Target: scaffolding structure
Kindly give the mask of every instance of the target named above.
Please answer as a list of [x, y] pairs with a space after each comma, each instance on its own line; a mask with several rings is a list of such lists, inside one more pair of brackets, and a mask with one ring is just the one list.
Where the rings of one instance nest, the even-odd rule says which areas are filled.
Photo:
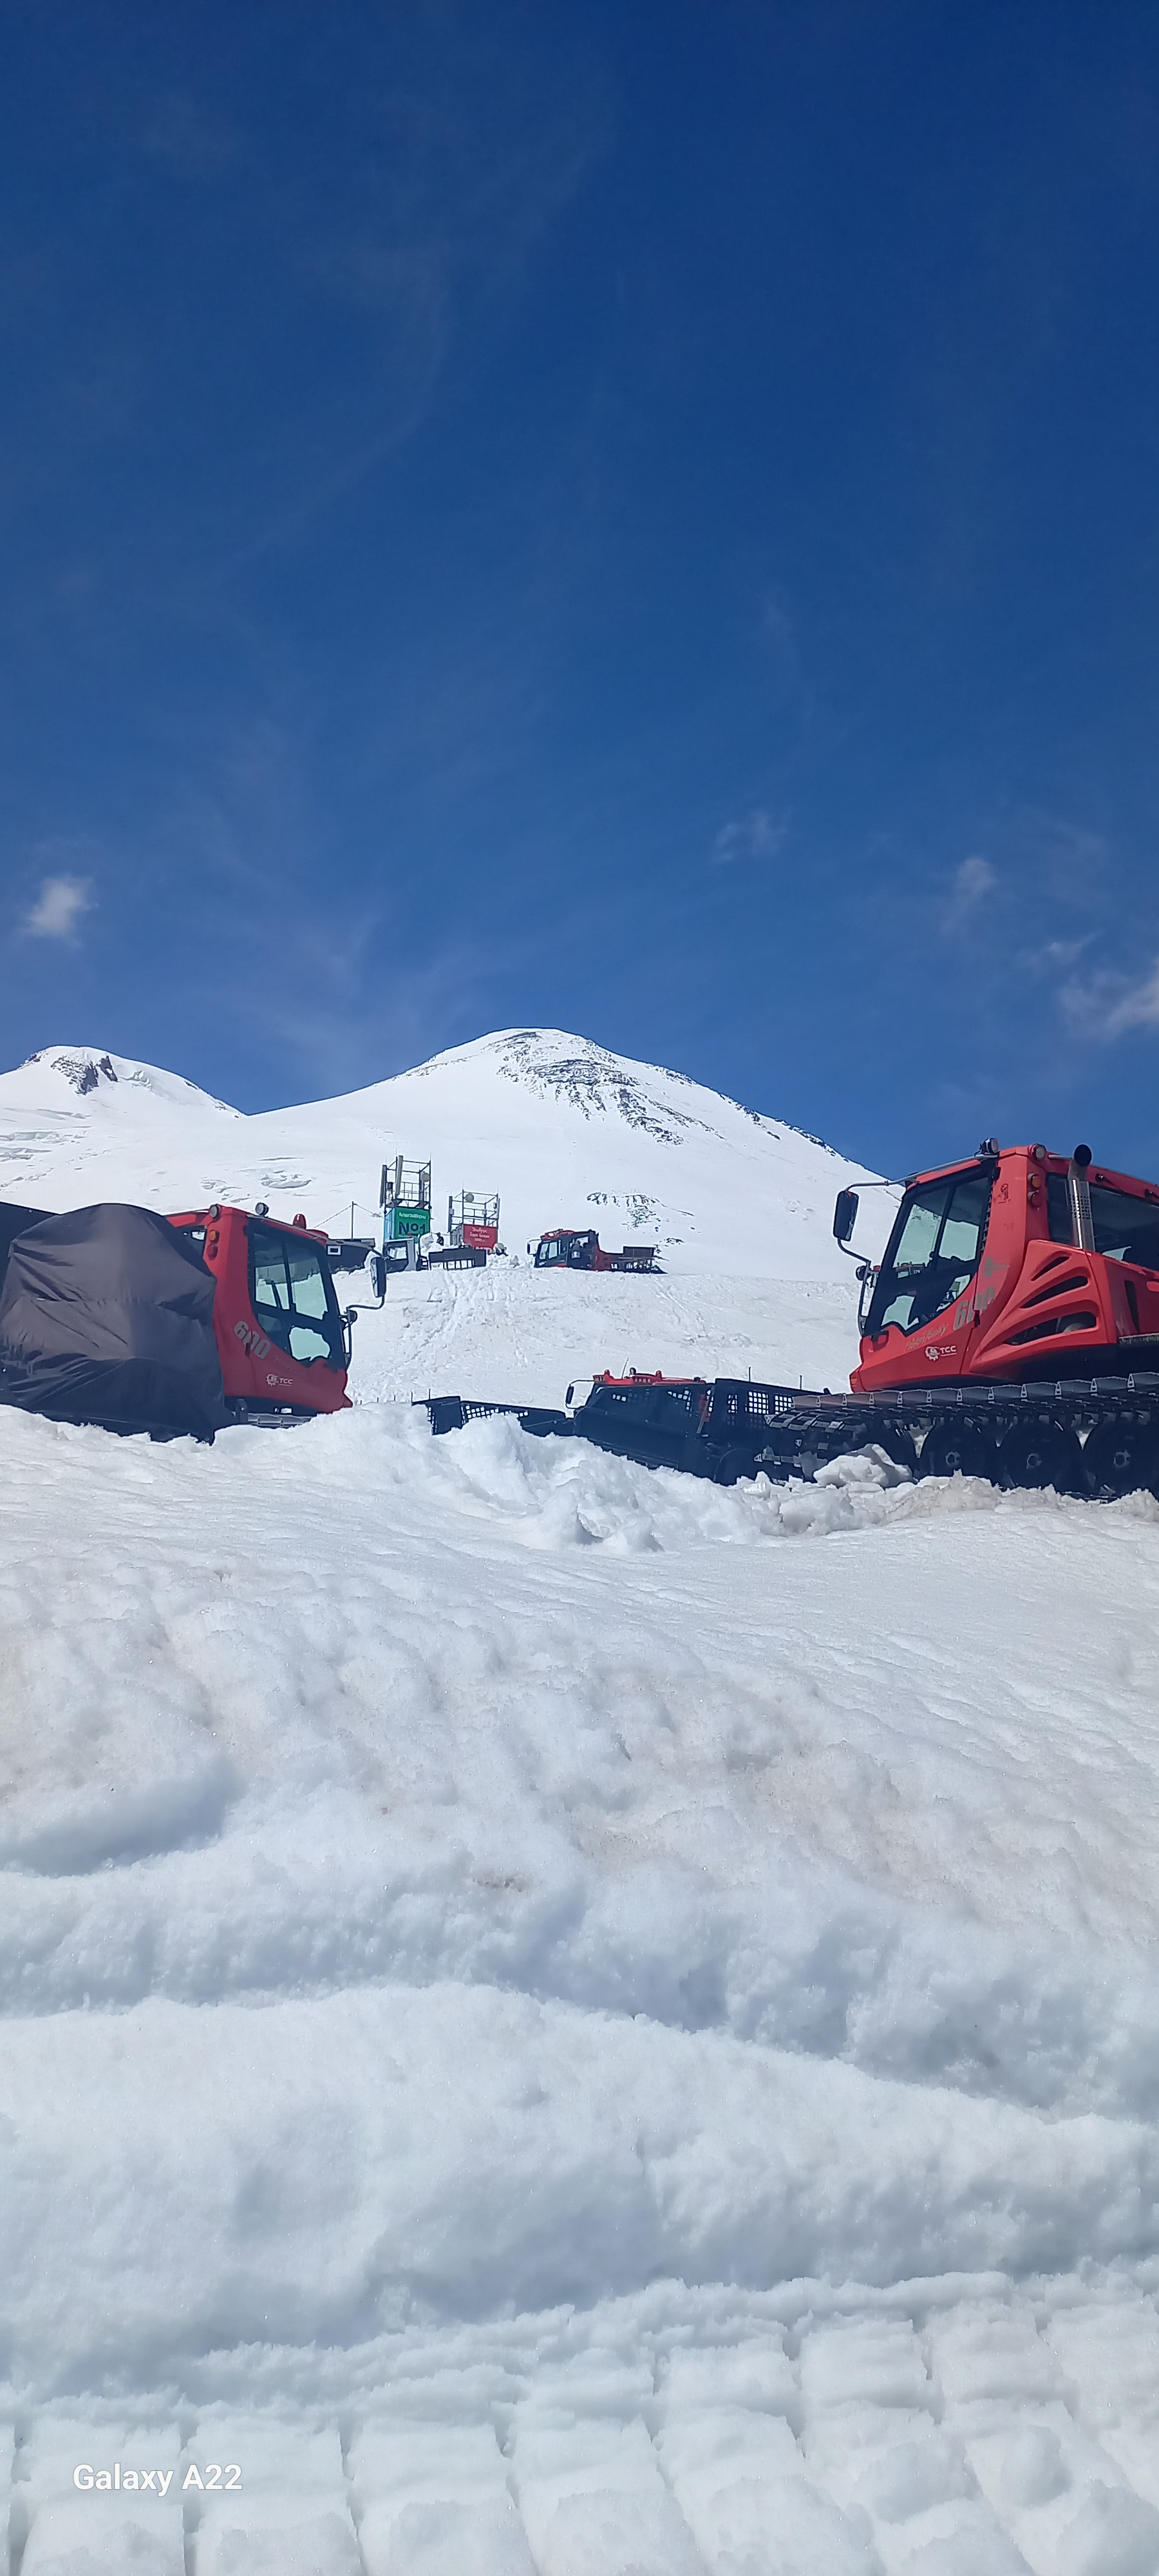
[[409, 1240], [419, 1241], [431, 1232], [431, 1164], [407, 1163], [401, 1154], [382, 1167], [379, 1205], [382, 1211], [382, 1243], [384, 1251], [388, 1243]]
[[447, 1230], [449, 1245], [468, 1247], [488, 1253], [496, 1251], [498, 1239], [500, 1201], [498, 1194], [461, 1190], [457, 1202], [453, 1196], [449, 1197]]

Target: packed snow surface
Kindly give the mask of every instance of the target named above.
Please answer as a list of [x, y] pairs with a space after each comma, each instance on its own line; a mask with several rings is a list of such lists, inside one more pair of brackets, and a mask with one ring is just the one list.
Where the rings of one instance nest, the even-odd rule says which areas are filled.
[[[874, 1451], [827, 1467], [813, 1485], [715, 1487], [485, 1420], [438, 1442], [409, 1398], [428, 1389], [551, 1399], [606, 1362], [840, 1383], [856, 1349], [850, 1291], [830, 1238], [833, 1189], [854, 1173], [819, 1146], [580, 1041], [529, 1032], [486, 1041], [352, 1100], [250, 1121], [150, 1068], [63, 1047], [0, 1082], [4, 1194], [46, 1206], [120, 1194], [161, 1206], [264, 1195], [330, 1223], [389, 1149], [445, 1155], [447, 1186], [499, 1186], [510, 1253], [481, 1273], [401, 1277], [356, 1328], [355, 1410], [290, 1432], [158, 1446], [0, 1411], [0, 1997], [0, 2522], [12, 2576], [910, 2576], [1156, 2576], [1159, 2569], [1159, 1506], [1142, 1496], [1112, 1508], [907, 1475]], [[625, 1237], [615, 1191], [654, 1194], [662, 1278], [536, 1275], [523, 1230], [570, 1219]]]
[[[2, 1414], [4, 1767], [0, 1972], [6, 2012], [0, 2194], [13, 2551], [22, 2576], [151, 2570], [618, 2576], [1148, 2571], [1159, 2567], [1159, 2010], [1153, 1973], [1159, 1900], [1159, 1506], [1098, 1506], [905, 1477], [873, 1454], [836, 1464], [812, 1487], [713, 1487], [490, 1420], [432, 1442], [422, 1407], [368, 1400], [340, 1420], [164, 1447]], [[75, 2489], [73, 2469], [156, 2473], [149, 2491]]]

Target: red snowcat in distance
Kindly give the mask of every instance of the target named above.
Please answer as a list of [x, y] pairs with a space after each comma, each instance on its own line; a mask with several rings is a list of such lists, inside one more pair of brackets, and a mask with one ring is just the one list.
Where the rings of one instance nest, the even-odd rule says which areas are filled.
[[193, 1245], [215, 1281], [213, 1320], [228, 1413], [237, 1421], [280, 1422], [349, 1408], [346, 1381], [351, 1352], [351, 1312], [339, 1309], [327, 1249], [328, 1233], [308, 1228], [302, 1214], [287, 1223], [273, 1219], [263, 1206], [255, 1214], [215, 1203], [203, 1210], [169, 1216], [168, 1222]]
[[595, 1229], [558, 1228], [541, 1235], [535, 1253], [535, 1267], [563, 1267], [599, 1271], [651, 1271], [655, 1265], [656, 1246], [630, 1245], [617, 1252], [602, 1249]]

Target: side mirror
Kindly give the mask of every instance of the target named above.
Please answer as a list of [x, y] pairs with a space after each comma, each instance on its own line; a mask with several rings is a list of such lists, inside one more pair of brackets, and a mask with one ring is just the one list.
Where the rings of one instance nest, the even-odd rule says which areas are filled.
[[859, 1193], [846, 1187], [838, 1193], [835, 1205], [833, 1224], [834, 1239], [843, 1247], [848, 1245], [855, 1225], [859, 1203]]
[[372, 1291], [380, 1303], [384, 1299], [387, 1279], [387, 1266], [384, 1256], [380, 1253], [376, 1253], [371, 1256], [370, 1268]]
[[567, 1386], [565, 1397], [565, 1407], [569, 1407], [573, 1404], [575, 1390], [574, 1383]]

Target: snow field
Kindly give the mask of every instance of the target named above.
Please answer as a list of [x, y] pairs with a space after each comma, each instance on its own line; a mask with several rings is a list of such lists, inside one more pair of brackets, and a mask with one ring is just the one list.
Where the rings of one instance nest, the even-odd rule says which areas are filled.
[[[843, 1282], [539, 1272], [524, 1257], [489, 1263], [485, 1271], [401, 1273], [389, 1278], [383, 1309], [361, 1312], [355, 1331], [351, 1392], [368, 1400], [449, 1392], [490, 1400], [561, 1406], [569, 1382], [582, 1401], [592, 1376], [604, 1370], [659, 1369], [670, 1375], [729, 1375], [843, 1390], [857, 1361], [856, 1292]], [[356, 1274], [337, 1281], [341, 1303], [357, 1302], [370, 1292]]]
[[[880, 1458], [839, 1462], [816, 1487], [712, 1487], [488, 1421], [433, 1443], [421, 1408], [369, 1401], [339, 1421], [167, 1448], [0, 1414], [2, 1724], [0, 2270], [13, 2565], [25, 2576], [150, 2569], [570, 2576], [787, 2576], [811, 2571], [1143, 2576], [1159, 2567], [1156, 1890], [1158, 1506], [1142, 1499], [1108, 1509], [957, 1481], [913, 1486]], [[73, 2464], [241, 2462], [242, 2493], [77, 2494]]]

